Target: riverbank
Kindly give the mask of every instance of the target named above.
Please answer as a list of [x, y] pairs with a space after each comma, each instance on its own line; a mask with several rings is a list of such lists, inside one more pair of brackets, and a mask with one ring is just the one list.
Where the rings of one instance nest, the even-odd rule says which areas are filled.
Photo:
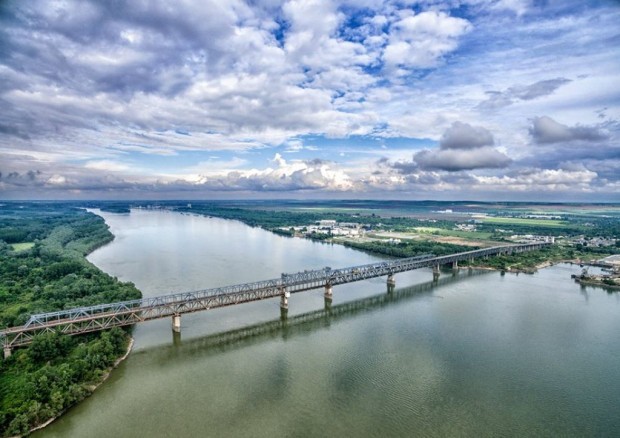
[[480, 270], [496, 271], [519, 274], [520, 273], [528, 274], [532, 274], [538, 271], [538, 270], [554, 266], [555, 265], [566, 263], [573, 264], [579, 264], [579, 262], [575, 260], [546, 260], [531, 267], [521, 268], [515, 268], [509, 267], [505, 268], [501, 268], [485, 265], [472, 265], [467, 267]]
[[[0, 218], [0, 228], [14, 229], [34, 246], [18, 251], [0, 241], [0, 329], [23, 325], [33, 313], [59, 310], [63, 308], [93, 305], [113, 301], [124, 301], [141, 297], [141, 293], [133, 284], [121, 282], [107, 274], [88, 261], [85, 256], [115, 239], [103, 219], [97, 215], [61, 204], [42, 205], [37, 204], [4, 209]], [[115, 365], [116, 361], [127, 353], [130, 337], [119, 328], [78, 338], [63, 336], [54, 331], [36, 336], [28, 348], [14, 348], [11, 354], [0, 361], [0, 436], [23, 436], [44, 425], [89, 395]]]
[[112, 371], [120, 365], [129, 355], [133, 348], [135, 342], [133, 338], [130, 336], [126, 352], [114, 362], [114, 364], [104, 371], [100, 381], [88, 387], [89, 394], [72, 406], [64, 410], [57, 415], [41, 424], [36, 426], [29, 430], [27, 434], [23, 435], [16, 435], [8, 438], [20, 438], [42, 429], [51, 424], [63, 415], [70, 409], [87, 398], [94, 394], [95, 390], [101, 386], [110, 376]]

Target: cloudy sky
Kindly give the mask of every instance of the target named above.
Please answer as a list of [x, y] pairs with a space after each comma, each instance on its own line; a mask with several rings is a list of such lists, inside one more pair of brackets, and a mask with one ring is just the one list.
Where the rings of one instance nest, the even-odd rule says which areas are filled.
[[0, 0], [0, 199], [104, 199], [331, 198], [620, 201], [620, 2], [614, 1], [562, 0], [427, 0], [419, 1], [333, 0], [67, 1]]

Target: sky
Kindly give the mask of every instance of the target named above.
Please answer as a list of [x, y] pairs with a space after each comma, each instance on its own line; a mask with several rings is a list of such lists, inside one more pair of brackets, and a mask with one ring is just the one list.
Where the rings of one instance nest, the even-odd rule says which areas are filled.
[[100, 1], [0, 0], [0, 199], [392, 199], [568, 201], [620, 202], [620, 1], [558, 0], [385, 0], [253, 0]]

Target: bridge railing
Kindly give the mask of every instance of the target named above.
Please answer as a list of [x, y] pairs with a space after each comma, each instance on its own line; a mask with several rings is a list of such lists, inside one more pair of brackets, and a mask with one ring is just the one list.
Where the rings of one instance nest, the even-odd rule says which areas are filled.
[[52, 322], [63, 321], [74, 321], [89, 317], [107, 314], [116, 314], [124, 312], [130, 312], [145, 308], [149, 308], [161, 306], [168, 306], [172, 304], [185, 302], [189, 300], [194, 300], [230, 294], [237, 294], [246, 291], [251, 291], [282, 286], [281, 278], [234, 285], [172, 294], [155, 297], [76, 308], [32, 315], [23, 327], [28, 327], [38, 325], [44, 325]]

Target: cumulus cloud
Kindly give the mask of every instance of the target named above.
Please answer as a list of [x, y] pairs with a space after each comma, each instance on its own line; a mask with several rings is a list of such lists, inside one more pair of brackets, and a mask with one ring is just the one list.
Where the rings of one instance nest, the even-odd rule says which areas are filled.
[[240, 164], [240, 160], [235, 159], [227, 163], [215, 162], [211, 165], [199, 164], [193, 170], [203, 170], [201, 174], [180, 176], [176, 175], [162, 176], [137, 175], [130, 173], [122, 166], [112, 162], [89, 162], [86, 167], [68, 166], [46, 166], [41, 170], [29, 170], [18, 172], [0, 173], [0, 188], [6, 192], [27, 188], [32, 190], [49, 189], [59, 191], [72, 191], [76, 193], [99, 193], [113, 190], [119, 192], [163, 193], [176, 192], [253, 192], [259, 191], [268, 192], [289, 191], [293, 192], [314, 191], [318, 190], [340, 192], [353, 189], [355, 184], [346, 172], [333, 163], [320, 159], [287, 161], [280, 154], [276, 154], [272, 161], [275, 166], [262, 169], [238, 170], [225, 170], [225, 167], [233, 167]]
[[542, 144], [547, 144], [565, 142], [569, 142], [579, 140], [583, 141], [598, 142], [606, 139], [608, 137], [596, 127], [588, 126], [579, 126], [569, 127], [558, 122], [547, 116], [535, 117], [530, 128], [530, 134], [537, 143]]
[[494, 138], [490, 131], [483, 127], [477, 127], [461, 122], [455, 122], [446, 131], [440, 140], [439, 149], [430, 150], [426, 149], [414, 154], [413, 163], [409, 164], [402, 162], [393, 166], [403, 173], [415, 166], [429, 170], [442, 170], [452, 172], [467, 170], [501, 168], [507, 167], [513, 161], [504, 154], [494, 148]]
[[491, 146], [495, 143], [493, 137], [490, 131], [482, 127], [474, 127], [468, 124], [459, 122], [454, 122], [450, 128], [445, 132], [441, 139], [440, 144], [440, 149], [471, 149], [480, 148], [486, 146]]
[[393, 24], [389, 42], [383, 54], [383, 59], [387, 66], [392, 69], [402, 68], [406, 69], [417, 68], [429, 68], [435, 66], [441, 60], [443, 56], [456, 49], [460, 37], [472, 29], [471, 24], [465, 19], [451, 16], [442, 11], [426, 11], [413, 15], [406, 15], [401, 19]]
[[485, 146], [474, 149], [467, 150], [447, 149], [441, 149], [437, 151], [424, 150], [416, 154], [414, 158], [416, 163], [423, 169], [430, 169], [452, 171], [471, 170], [485, 168], [504, 168], [510, 164], [511, 159], [502, 153], [491, 147]]
[[240, 170], [229, 172], [224, 175], [204, 176], [195, 184], [203, 189], [231, 191], [241, 190], [258, 191], [305, 191], [312, 190], [345, 191], [353, 188], [353, 183], [350, 178], [343, 170], [333, 168], [332, 163], [318, 159], [307, 161], [296, 160], [289, 162], [279, 154], [275, 154], [273, 161], [277, 167], [260, 170], [254, 169], [247, 171]]

